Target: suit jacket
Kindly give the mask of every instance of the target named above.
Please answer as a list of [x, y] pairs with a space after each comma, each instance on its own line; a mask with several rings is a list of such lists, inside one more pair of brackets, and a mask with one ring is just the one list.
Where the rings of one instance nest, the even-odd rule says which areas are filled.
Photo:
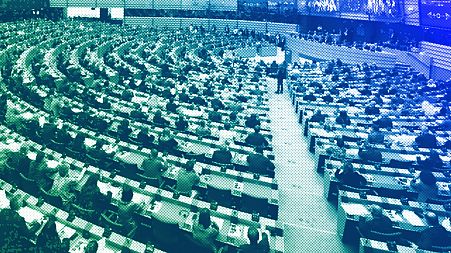
[[143, 175], [147, 177], [160, 179], [162, 174], [162, 171], [166, 169], [165, 168], [162, 162], [159, 158], [155, 159], [145, 159], [142, 164], [140, 168], [144, 171]]
[[177, 120], [175, 123], [176, 129], [182, 131], [186, 130], [188, 127], [188, 122], [185, 120]]
[[373, 132], [368, 135], [368, 142], [372, 144], [383, 144], [384, 142], [385, 135], [381, 132]]
[[431, 250], [431, 246], [451, 246], [450, 234], [445, 228], [440, 225], [436, 226], [434, 226], [427, 228], [421, 232], [420, 237], [417, 243], [420, 249]]
[[259, 127], [260, 123], [261, 125], [260, 120], [252, 118], [248, 118], [247, 120], [246, 118], [245, 125], [246, 127], [253, 128], [258, 125]]
[[261, 147], [262, 146], [266, 146], [268, 145], [268, 141], [266, 140], [264, 136], [259, 133], [252, 133], [248, 135], [245, 140], [245, 143], [249, 145]]
[[238, 253], [268, 253], [270, 250], [269, 242], [267, 237], [265, 236], [264, 236], [261, 241], [254, 245], [249, 244], [241, 245], [238, 250]]
[[352, 187], [356, 187], [358, 188], [363, 186], [366, 185], [367, 181], [366, 180], [362, 175], [357, 172], [346, 173], [342, 172], [344, 171], [338, 170], [335, 172], [335, 176], [342, 184], [347, 185]]
[[383, 217], [378, 217], [367, 220], [359, 224], [359, 228], [363, 235], [368, 236], [373, 239], [379, 239], [377, 238], [371, 237], [371, 232], [369, 231], [374, 231], [384, 233], [390, 233], [394, 232], [393, 225], [392, 221], [387, 217], [385, 216], [381, 216]]
[[212, 157], [212, 161], [219, 163], [225, 164], [229, 164], [231, 163], [232, 155], [230, 151], [224, 150], [215, 150]]
[[364, 161], [378, 162], [382, 162], [382, 155], [380, 151], [376, 149], [370, 148], [365, 150], [361, 148], [358, 153], [359, 157]]
[[216, 111], [212, 111], [210, 112], [209, 112], [208, 116], [209, 120], [216, 122], [221, 122], [222, 120], [222, 114]]
[[249, 171], [261, 174], [265, 174], [269, 171], [274, 171], [275, 167], [275, 165], [268, 158], [261, 154], [250, 154], [247, 158], [248, 165]]
[[426, 133], [427, 134], [422, 134], [417, 137], [416, 137], [415, 141], [419, 148], [436, 148], [437, 146], [437, 141], [436, 137], [432, 134]]
[[342, 125], [351, 125], [351, 122], [349, 117], [340, 117], [340, 116], [336, 118], [336, 123]]

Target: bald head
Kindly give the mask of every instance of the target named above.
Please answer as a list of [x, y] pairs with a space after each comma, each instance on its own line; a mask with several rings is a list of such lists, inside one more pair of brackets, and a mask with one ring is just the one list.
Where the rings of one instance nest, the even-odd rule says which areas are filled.
[[259, 239], [259, 233], [257, 229], [258, 228], [252, 227], [251, 226], [248, 230], [248, 234], [247, 235], [250, 242], [250, 244], [257, 244], [257, 243]]

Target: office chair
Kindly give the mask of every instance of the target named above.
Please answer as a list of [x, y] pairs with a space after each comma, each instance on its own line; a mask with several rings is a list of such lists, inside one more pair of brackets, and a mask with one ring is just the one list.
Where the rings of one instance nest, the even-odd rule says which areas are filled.
[[413, 167], [413, 161], [402, 161], [394, 159], [391, 159], [388, 165], [391, 167], [405, 169], [409, 169]]
[[190, 159], [188, 160], [194, 159], [198, 162], [204, 162], [205, 158], [205, 155], [203, 154], [186, 153], [185, 153], [183, 156], [185, 157], [183, 158]]
[[65, 150], [66, 143], [65, 145], [65, 143], [61, 143], [53, 139], [51, 139], [49, 144], [50, 148], [51, 148], [56, 151], [59, 152], [63, 153]]
[[110, 210], [108, 210], [100, 214], [102, 223], [108, 228], [120, 234], [123, 234], [125, 229], [124, 230], [124, 225], [117, 222], [117, 213], [114, 212]]
[[437, 198], [428, 198], [426, 201], [426, 203], [432, 204], [443, 205], [451, 204], [451, 197], [449, 196], [437, 196]]
[[96, 158], [92, 156], [88, 153], [86, 153], [85, 156], [86, 162], [92, 165], [92, 166], [99, 167], [100, 167], [101, 163], [100, 159]]
[[98, 219], [96, 212], [94, 209], [87, 209], [80, 206], [76, 204], [72, 203], [70, 207], [71, 211], [72, 209], [76, 215], [88, 220], [89, 221], [94, 222], [92, 221], [97, 221]]
[[358, 226], [357, 225], [356, 229], [360, 238], [365, 238], [378, 241], [387, 242], [398, 242], [402, 237], [402, 233], [399, 231], [390, 232], [388, 233], [370, 230], [368, 234], [363, 234]]
[[40, 196], [42, 196], [45, 201], [46, 202], [52, 205], [57, 207], [61, 207], [63, 206], [62, 199], [60, 196], [52, 194], [40, 187]]
[[139, 173], [136, 174], [136, 175], [140, 181], [141, 182], [145, 182], [146, 185], [154, 186], [156, 187], [160, 187], [159, 179], [157, 178], [155, 178], [147, 177]]
[[431, 246], [431, 250], [435, 252], [451, 252], [451, 246]]
[[35, 180], [31, 179], [27, 177], [21, 173], [19, 173], [18, 183], [17, 181], [17, 183], [19, 188], [28, 193], [34, 196], [36, 196], [37, 193], [39, 193], [39, 188]]
[[81, 152], [78, 151], [69, 146], [66, 146], [65, 151], [66, 149], [66, 155], [73, 158], [77, 160], [81, 160], [82, 156]]
[[261, 217], [262, 216], [267, 217], [268, 215], [268, 206], [269, 208], [268, 199], [266, 198], [259, 198], [243, 193], [242, 192], [240, 206], [240, 210], [249, 213], [259, 213]]
[[195, 240], [192, 235], [188, 234], [183, 234], [182, 239], [181, 237], [182, 242], [181, 245], [184, 252], [188, 252], [205, 253], [214, 253], [213, 249], [212, 249], [209, 247], [207, 247], [199, 242], [200, 241]]
[[206, 196], [208, 201], [210, 202], [214, 201], [220, 204], [221, 206], [230, 207], [232, 206], [233, 202], [232, 200], [233, 198], [231, 194], [231, 190], [229, 189], [221, 189], [213, 187], [210, 185], [208, 185], [207, 188]]

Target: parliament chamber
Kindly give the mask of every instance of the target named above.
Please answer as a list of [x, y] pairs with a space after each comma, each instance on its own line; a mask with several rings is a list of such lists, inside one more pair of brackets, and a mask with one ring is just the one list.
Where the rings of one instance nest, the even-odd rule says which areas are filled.
[[[451, 252], [451, 110], [451, 81], [431, 77], [434, 73], [424, 73], [399, 59], [409, 56], [415, 42], [411, 40], [375, 44], [355, 42], [344, 33], [300, 31], [295, 25], [281, 23], [299, 17], [289, 11], [279, 15], [252, 14], [251, 4], [238, 2], [238, 12], [215, 10], [207, 15], [204, 11], [148, 10], [138, 12], [139, 0], [118, 23], [104, 16], [106, 8], [100, 8], [100, 18], [54, 18], [69, 10], [16, 12], [13, 21], [1, 15], [0, 57], [0, 252], [176, 252], [210, 253], [393, 252]], [[57, 7], [64, 2], [54, 0], [49, 6]], [[114, 4], [96, 0], [97, 6]]]

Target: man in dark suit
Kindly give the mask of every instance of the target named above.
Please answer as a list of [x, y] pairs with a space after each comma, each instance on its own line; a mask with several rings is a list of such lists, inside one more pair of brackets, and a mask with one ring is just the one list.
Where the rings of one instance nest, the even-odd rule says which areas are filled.
[[170, 112], [175, 113], [177, 112], [178, 104], [177, 106], [174, 102], [174, 99], [172, 98], [171, 97], [166, 105], [166, 110]]
[[436, 148], [437, 146], [437, 141], [436, 137], [432, 134], [426, 126], [424, 126], [423, 125], [421, 134], [417, 137], [416, 136], [415, 143], [421, 148]]
[[316, 99], [317, 99], [315, 95], [309, 92], [309, 93], [306, 94], [303, 98], [304, 101], [316, 101]]
[[268, 253], [270, 250], [268, 236], [266, 233], [262, 233], [262, 238], [260, 242], [259, 243], [260, 236], [258, 230], [254, 227], [250, 227], [248, 230], [248, 234], [247, 234], [250, 244], [241, 245], [238, 250], [239, 253]]
[[253, 128], [257, 126], [260, 126], [261, 123], [259, 119], [258, 120], [258, 115], [256, 114], [252, 114], [246, 119], [245, 124], [245, 126], [249, 128]]
[[372, 217], [372, 218], [360, 221], [359, 224], [359, 229], [362, 234], [366, 238], [374, 239], [376, 240], [380, 238], [375, 238], [371, 231], [379, 232], [384, 233], [390, 233], [394, 232], [393, 225], [392, 221], [386, 216], [383, 214], [383, 210], [380, 206], [376, 205], [371, 205], [369, 209], [371, 213]]
[[359, 148], [358, 155], [363, 162], [372, 162], [381, 163], [382, 161], [382, 155], [381, 151], [380, 151], [372, 146], [372, 145], [366, 142]]
[[181, 93], [178, 94], [178, 100], [181, 102], [189, 103], [190, 102], [190, 98], [186, 92], [187, 92], [185, 88], [183, 88], [181, 92]]
[[321, 110], [317, 109], [314, 113], [309, 120], [310, 122], [314, 122], [323, 123], [325, 122], [326, 116], [325, 114], [322, 114]]
[[422, 231], [417, 242], [418, 248], [426, 250], [432, 250], [432, 246], [436, 246], [447, 247], [451, 246], [451, 238], [450, 234], [439, 222], [438, 218], [436, 214], [432, 212], [427, 212], [425, 216], [427, 222], [429, 227]]
[[158, 125], [165, 126], [167, 126], [171, 123], [162, 116], [162, 112], [159, 110], [158, 110], [154, 113], [153, 122], [154, 123]]
[[375, 101], [371, 101], [369, 105], [366, 107], [365, 108], [365, 114], [370, 115], [377, 115], [381, 112], [380, 111], [378, 107], [376, 107], [376, 103]]
[[350, 162], [345, 162], [342, 167], [341, 169], [337, 169], [335, 172], [335, 177], [344, 185], [345, 185], [358, 188], [366, 185], [367, 184], [367, 180], [359, 173], [358, 173]]
[[145, 146], [147, 147], [152, 146], [153, 143], [156, 137], [150, 134], [149, 135], [149, 130], [147, 127], [143, 127], [139, 132], [137, 135], [136, 140], [141, 143]]
[[331, 95], [329, 91], [325, 91], [324, 93], [324, 97], [323, 95], [322, 99], [325, 103], [326, 102], [330, 103], [334, 101], [334, 99]]
[[42, 142], [46, 144], [50, 143], [51, 140], [54, 139], [55, 136], [57, 131], [56, 121], [54, 117], [50, 117], [49, 120], [49, 122], [44, 123], [44, 124], [40, 133], [41, 139], [42, 137]]
[[254, 133], [249, 134], [246, 138], [245, 141], [246, 144], [256, 147], [265, 147], [269, 145], [268, 141], [266, 139], [260, 132], [260, 128], [261, 127], [257, 126], [254, 129]]
[[129, 136], [132, 131], [129, 127], [129, 121], [125, 119], [121, 121], [117, 128], [117, 133], [119, 138], [124, 141], [128, 140]]
[[385, 135], [380, 130], [378, 125], [376, 124], [375, 123], [372, 127], [372, 131], [368, 136], [368, 142], [371, 144], [384, 144]]
[[283, 82], [286, 77], [286, 68], [283, 63], [278, 69], [277, 72], [276, 76], [277, 78], [277, 89], [276, 94], [280, 94], [283, 93]]
[[211, 110], [208, 114], [208, 119], [214, 122], [221, 122], [222, 120], [222, 114], [216, 109], [214, 107], [212, 112]]
[[215, 162], [223, 164], [230, 164], [232, 159], [232, 155], [230, 151], [228, 149], [229, 142], [226, 142], [226, 143], [220, 146], [218, 150], [215, 150], [212, 156], [212, 161]]
[[135, 109], [131, 111], [129, 115], [130, 115], [130, 117], [134, 119], [139, 121], [142, 120], [146, 120], [148, 117], [142, 110], [141, 106], [139, 104], [135, 104], [134, 108]]
[[275, 166], [267, 157], [263, 155], [263, 149], [261, 148], [255, 148], [255, 153], [249, 154], [247, 158], [248, 168], [251, 172], [260, 174], [265, 175], [274, 174]]
[[391, 118], [389, 118], [388, 114], [384, 114], [377, 120], [376, 120], [375, 124], [378, 125], [379, 128], [391, 129], [393, 126], [393, 122]]
[[163, 172], [167, 170], [167, 167], [161, 158], [158, 157], [158, 152], [156, 149], [152, 149], [151, 152], [150, 157], [144, 160], [141, 166], [141, 168], [143, 171], [143, 175], [150, 178], [157, 178], [161, 183], [161, 176]]
[[182, 116], [184, 115], [179, 115], [179, 116], [175, 123], [176, 129], [180, 131], [185, 131], [188, 127], [188, 121]]
[[225, 107], [221, 100], [217, 98], [214, 98], [210, 101], [211, 107], [212, 108], [219, 110], [223, 110]]

